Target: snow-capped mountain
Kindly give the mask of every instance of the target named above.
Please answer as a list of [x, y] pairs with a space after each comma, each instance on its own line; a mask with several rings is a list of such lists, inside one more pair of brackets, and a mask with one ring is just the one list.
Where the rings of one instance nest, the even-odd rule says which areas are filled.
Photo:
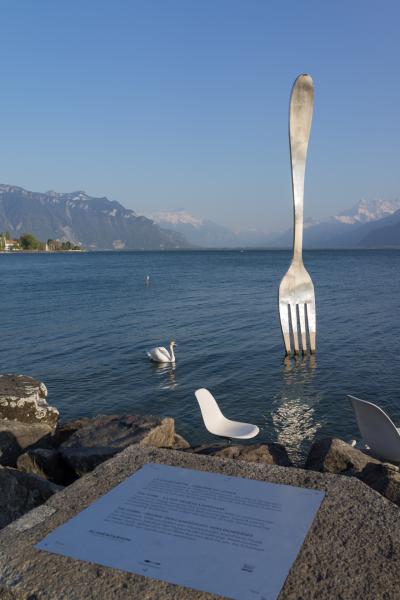
[[373, 200], [368, 201], [362, 198], [352, 209], [343, 212], [333, 218], [340, 223], [349, 224], [365, 223], [378, 220], [386, 217], [400, 210], [400, 199], [389, 200], [385, 199]]
[[[398, 217], [400, 218], [400, 199], [389, 200], [384, 199], [369, 201], [361, 200], [350, 209], [342, 212], [325, 220], [318, 221], [311, 219], [304, 222], [304, 248], [360, 247], [369, 246], [369, 239], [376, 239], [371, 237], [372, 233], [376, 228], [385, 226], [387, 220], [396, 222]], [[274, 245], [282, 247], [292, 245], [293, 231], [291, 227], [279, 236], [274, 237]]]
[[197, 217], [189, 213], [183, 209], [176, 209], [169, 211], [163, 211], [156, 213], [145, 215], [149, 218], [158, 223], [167, 223], [173, 225], [179, 225], [179, 224], [192, 226], [196, 229], [204, 225], [205, 219]]
[[240, 245], [240, 241], [234, 232], [223, 226], [215, 223], [207, 219], [195, 216], [183, 209], [178, 209], [174, 210], [164, 211], [145, 215], [162, 228], [172, 230], [183, 235], [192, 244], [204, 247], [228, 247]]

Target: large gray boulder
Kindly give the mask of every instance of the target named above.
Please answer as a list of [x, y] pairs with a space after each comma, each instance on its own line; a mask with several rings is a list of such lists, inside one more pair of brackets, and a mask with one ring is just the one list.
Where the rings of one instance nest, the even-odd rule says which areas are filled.
[[13, 421], [17, 421], [29, 424], [44, 424], [54, 430], [57, 424], [59, 417], [59, 411], [54, 407], [49, 406], [46, 400], [47, 394], [47, 388], [43, 383], [27, 376], [11, 374], [0, 375], [0, 419]]
[[138, 444], [143, 447], [149, 446], [175, 449], [178, 445], [179, 448], [189, 447], [189, 444], [176, 434], [174, 424], [174, 419], [150, 416], [132, 415], [99, 415], [77, 429], [66, 441], [61, 444], [61, 448], [77, 448], [111, 447], [123, 449], [132, 444]]
[[231, 445], [217, 446], [219, 445], [209, 446], [202, 446], [192, 449], [196, 454], [200, 454], [245, 461], [250, 462], [256, 462], [267, 465], [293, 466], [290, 460], [284, 446], [277, 443], [264, 443], [266, 444]]
[[44, 502], [54, 494], [63, 488], [33, 475], [20, 472], [16, 469], [5, 467], [0, 467], [0, 528], [4, 527], [11, 522]]
[[0, 419], [0, 465], [7, 466], [15, 466], [18, 458], [26, 449], [36, 445], [48, 446], [51, 442], [52, 436], [52, 428], [45, 424], [35, 423], [28, 424], [15, 421], [4, 420]]
[[[108, 460], [131, 444], [179, 449], [188, 449], [189, 443], [176, 433], [173, 419], [133, 415], [101, 415], [93, 418], [84, 417], [58, 426], [54, 434], [45, 436], [34, 445], [24, 443], [16, 444], [8, 454], [11, 458], [7, 464], [18, 467], [22, 471], [35, 474], [59, 484], [68, 485], [77, 478], [91, 471], [104, 461]], [[27, 428], [27, 434], [31, 431], [32, 426], [5, 421], [6, 424], [11, 423], [16, 430], [18, 426]]]
[[63, 423], [58, 423], [57, 427], [54, 433], [54, 446], [57, 447], [67, 441], [75, 432], [89, 424], [93, 422], [93, 418], [86, 417], [82, 417], [77, 419]]
[[77, 477], [82, 476], [127, 447], [134, 444], [143, 447], [158, 447], [176, 449], [186, 449], [190, 447], [187, 441], [175, 432], [174, 419], [135, 415], [100, 415], [92, 419], [84, 419], [75, 421], [60, 428], [56, 433], [56, 437], [66, 438], [59, 446], [59, 451], [63, 459], [74, 472]]
[[304, 468], [316, 471], [341, 474], [353, 474], [361, 472], [369, 462], [377, 464], [381, 462], [338, 438], [325, 438], [314, 442], [307, 457]]
[[311, 448], [305, 464], [305, 468], [320, 472], [340, 474], [356, 477], [400, 507], [400, 474], [398, 466], [382, 462], [365, 451], [361, 451], [336, 438], [325, 438], [314, 443]]

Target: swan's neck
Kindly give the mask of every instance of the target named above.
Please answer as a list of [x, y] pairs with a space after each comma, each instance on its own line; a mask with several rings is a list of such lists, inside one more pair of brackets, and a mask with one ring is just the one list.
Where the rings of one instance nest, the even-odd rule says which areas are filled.
[[175, 362], [175, 357], [174, 353], [173, 346], [174, 345], [170, 344], [170, 348], [171, 362]]

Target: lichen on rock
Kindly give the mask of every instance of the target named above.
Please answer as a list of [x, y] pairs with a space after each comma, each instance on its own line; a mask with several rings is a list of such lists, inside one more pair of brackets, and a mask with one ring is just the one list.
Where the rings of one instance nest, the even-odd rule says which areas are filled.
[[11, 374], [0, 375], [0, 419], [14, 421], [31, 424], [38, 423], [48, 425], [53, 431], [56, 427], [59, 419], [59, 412], [57, 408], [48, 405], [46, 398], [48, 393], [45, 384], [28, 376]]

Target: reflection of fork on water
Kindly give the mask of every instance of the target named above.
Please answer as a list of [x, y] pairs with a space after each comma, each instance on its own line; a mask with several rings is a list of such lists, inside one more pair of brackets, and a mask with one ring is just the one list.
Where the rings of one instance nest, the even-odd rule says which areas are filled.
[[270, 412], [273, 426], [277, 437], [277, 441], [285, 446], [292, 461], [298, 464], [303, 459], [302, 452], [303, 445], [312, 441], [323, 424], [315, 415], [315, 409], [323, 397], [323, 393], [313, 390], [312, 383], [317, 371], [317, 366], [315, 355], [285, 357], [283, 363], [282, 376], [282, 388], [274, 397]]
[[315, 370], [316, 366], [316, 358], [314, 354], [308, 355], [294, 355], [293, 357], [289, 355], [285, 355], [283, 362], [283, 372], [285, 377], [292, 372], [294, 373], [298, 373], [302, 371], [307, 372], [311, 375], [311, 373]]

